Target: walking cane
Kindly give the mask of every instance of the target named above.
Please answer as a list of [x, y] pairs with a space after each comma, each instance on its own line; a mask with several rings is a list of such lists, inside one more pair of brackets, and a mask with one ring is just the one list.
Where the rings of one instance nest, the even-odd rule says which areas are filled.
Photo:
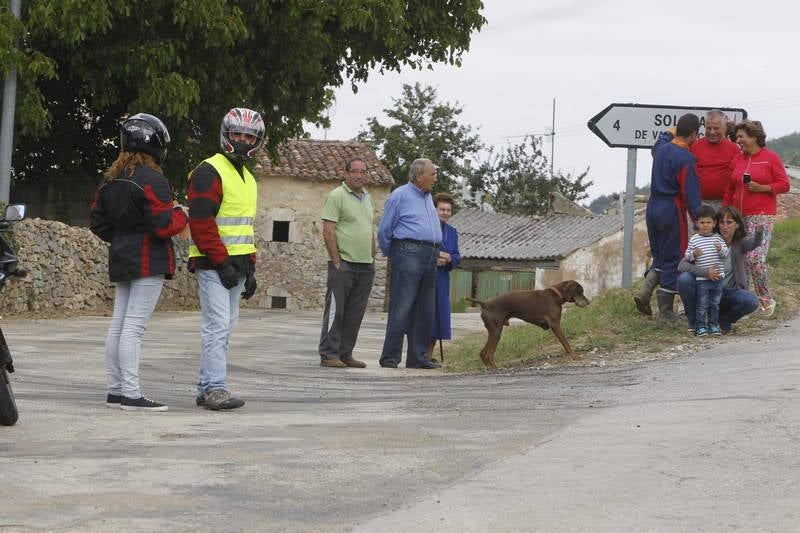
[[[441, 319], [439, 313], [439, 298], [438, 287], [435, 286], [434, 291], [435, 289], [435, 311], [437, 328], [437, 332], [441, 334], [441, 329], [440, 327], [441, 323]], [[444, 360], [442, 343], [442, 339], [440, 337], [439, 341], [440, 353], [440, 357], [442, 364], [444, 364]]]
[[[436, 325], [438, 326], [439, 334], [442, 335], [442, 318], [439, 314], [439, 287], [436, 287], [436, 303], [434, 307], [436, 310]], [[444, 349], [442, 346], [442, 339], [439, 339], [439, 357], [442, 361], [442, 365], [444, 365]]]

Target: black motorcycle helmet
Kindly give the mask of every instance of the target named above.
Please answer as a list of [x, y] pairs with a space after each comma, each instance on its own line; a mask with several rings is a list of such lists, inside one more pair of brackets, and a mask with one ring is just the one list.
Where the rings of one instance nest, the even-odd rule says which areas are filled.
[[127, 152], [142, 152], [151, 155], [160, 166], [166, 156], [167, 150], [166, 145], [171, 141], [167, 128], [160, 119], [152, 115], [144, 113], [138, 113], [124, 121], [120, 130], [120, 142], [121, 150]]
[[[265, 135], [265, 125], [261, 116], [258, 112], [245, 108], [232, 108], [225, 116], [222, 121], [220, 131], [220, 144], [222, 152], [241, 162], [250, 159], [263, 144]], [[252, 145], [230, 139], [230, 133], [244, 133], [256, 137], [256, 143]]]

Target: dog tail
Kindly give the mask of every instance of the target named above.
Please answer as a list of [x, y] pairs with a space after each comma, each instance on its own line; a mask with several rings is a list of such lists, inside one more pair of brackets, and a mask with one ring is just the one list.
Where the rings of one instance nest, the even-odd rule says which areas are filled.
[[470, 302], [478, 304], [481, 308], [485, 307], [486, 302], [484, 301], [479, 300], [471, 298], [472, 297], [465, 297], [466, 300]]

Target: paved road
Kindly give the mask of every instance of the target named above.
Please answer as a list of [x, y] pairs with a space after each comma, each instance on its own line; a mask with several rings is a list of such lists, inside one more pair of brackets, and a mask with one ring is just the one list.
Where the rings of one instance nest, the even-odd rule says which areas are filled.
[[[19, 365], [14, 384], [22, 417], [17, 427], [0, 429], [0, 531], [720, 531], [797, 531], [800, 520], [797, 494], [800, 487], [800, 362], [797, 345], [800, 320], [762, 338], [733, 341], [686, 357], [637, 365], [444, 377], [440, 372], [381, 369], [375, 365], [385, 323], [381, 316], [368, 316], [359, 348], [371, 367], [364, 370], [320, 369], [315, 354], [319, 318], [316, 313], [245, 313], [233, 340], [232, 388], [249, 402], [243, 410], [217, 414], [194, 407], [198, 314], [157, 315], [147, 335], [141, 377], [146, 394], [171, 405], [168, 413], [129, 413], [105, 408], [102, 346], [107, 318], [15, 321], [3, 325]], [[458, 330], [477, 327], [476, 315], [461, 316]]]

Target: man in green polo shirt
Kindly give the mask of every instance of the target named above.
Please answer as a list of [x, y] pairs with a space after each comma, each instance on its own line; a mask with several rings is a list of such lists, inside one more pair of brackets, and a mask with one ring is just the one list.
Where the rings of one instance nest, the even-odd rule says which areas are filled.
[[329, 255], [327, 289], [319, 349], [321, 366], [339, 368], [364, 368], [367, 364], [354, 358], [352, 353], [366, 308], [373, 283], [374, 273], [375, 242], [373, 228], [373, 208], [371, 200], [364, 186], [367, 180], [367, 164], [362, 158], [354, 158], [345, 165], [346, 177], [343, 183], [327, 195], [322, 214], [324, 242]]

